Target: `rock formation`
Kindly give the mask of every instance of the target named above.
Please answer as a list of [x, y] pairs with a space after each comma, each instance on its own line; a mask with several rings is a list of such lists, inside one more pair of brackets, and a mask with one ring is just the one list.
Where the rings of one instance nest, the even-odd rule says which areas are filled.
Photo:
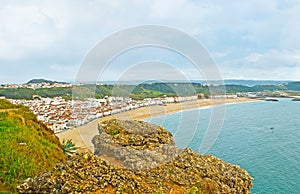
[[99, 135], [95, 136], [92, 141], [95, 149], [95, 154], [107, 159], [111, 162], [133, 170], [138, 170], [149, 169], [165, 163], [166, 163], [183, 151], [176, 147], [174, 141], [172, 134], [161, 127], [156, 125], [140, 121], [110, 120], [112, 121], [105, 122], [98, 125]]
[[56, 165], [53, 169], [48, 172], [42, 173], [36, 177], [27, 179], [17, 188], [20, 193], [84, 193], [88, 192], [101, 193], [201, 193], [250, 193], [250, 189], [252, 185], [252, 178], [245, 170], [236, 165], [229, 164], [213, 156], [202, 155], [194, 152], [188, 148], [183, 150], [176, 147], [172, 136], [169, 132], [158, 126], [144, 122], [138, 121], [125, 121], [113, 120], [99, 124], [99, 134], [92, 139], [95, 146], [95, 154], [87, 153], [83, 153], [72, 157], [65, 163]]

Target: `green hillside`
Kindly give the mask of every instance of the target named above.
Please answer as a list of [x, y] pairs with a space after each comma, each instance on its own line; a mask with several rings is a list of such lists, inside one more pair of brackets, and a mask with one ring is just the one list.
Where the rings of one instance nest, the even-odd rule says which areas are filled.
[[47, 171], [57, 163], [65, 161], [67, 157], [64, 153], [62, 146], [57, 138], [52, 131], [48, 129], [45, 125], [38, 121], [35, 115], [30, 112], [27, 107], [13, 105], [6, 100], [0, 100], [0, 178], [0, 193], [12, 193], [16, 192], [16, 186], [23, 182], [26, 178], [35, 176], [36, 175], [43, 171]]
[[[224, 86], [208, 86], [198, 83], [169, 83], [144, 83], [137, 85], [118, 84], [114, 85], [94, 85], [92, 84], [69, 87], [39, 88], [34, 90], [30, 88], [0, 88], [0, 96], [4, 96], [8, 99], [32, 99], [32, 95], [38, 95], [42, 97], [49, 97], [51, 98], [60, 96], [70, 101], [73, 97], [80, 99], [87, 98], [103, 98], [106, 96], [119, 96], [130, 97], [134, 99], [139, 99], [160, 97], [167, 96], [188, 96], [195, 95], [202, 92], [207, 98], [211, 95], [224, 93]], [[239, 92], [268, 92], [271, 94], [275, 91], [283, 91], [295, 95], [300, 93], [300, 82], [290, 82], [285, 84], [275, 85], [260, 85], [250, 86], [229, 84], [225, 85], [225, 90], [227, 94], [235, 94]]]

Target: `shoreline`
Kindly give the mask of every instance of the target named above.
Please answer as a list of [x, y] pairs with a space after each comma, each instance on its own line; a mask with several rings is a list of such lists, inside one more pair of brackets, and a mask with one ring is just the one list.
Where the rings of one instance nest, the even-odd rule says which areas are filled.
[[158, 117], [164, 115], [171, 114], [182, 111], [186, 111], [194, 109], [205, 108], [218, 105], [222, 105], [248, 102], [257, 101], [257, 99], [243, 98], [237, 98], [233, 99], [203, 99], [195, 101], [188, 101], [179, 103], [175, 103], [167, 104], [164, 106], [158, 105], [145, 107], [141, 107], [136, 109], [100, 118], [92, 121], [82, 126], [65, 131], [55, 134], [61, 142], [64, 140], [72, 139], [76, 146], [81, 148], [78, 150], [94, 152], [94, 147], [91, 141], [94, 135], [98, 134], [98, 123], [104, 121], [110, 120], [112, 119], [143, 120], [154, 117]]

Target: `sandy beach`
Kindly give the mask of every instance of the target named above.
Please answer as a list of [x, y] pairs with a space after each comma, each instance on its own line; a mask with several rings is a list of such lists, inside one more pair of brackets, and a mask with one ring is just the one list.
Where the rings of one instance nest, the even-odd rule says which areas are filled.
[[167, 104], [164, 106], [155, 106], [143, 107], [133, 110], [128, 111], [113, 115], [104, 117], [93, 121], [83, 126], [62, 132], [56, 134], [62, 143], [63, 140], [71, 139], [80, 149], [85, 151], [89, 150], [89, 151], [93, 152], [93, 145], [91, 141], [92, 139], [98, 132], [97, 126], [98, 122], [104, 121], [112, 119], [128, 119], [141, 120], [166, 114], [168, 114], [190, 109], [199, 108], [223, 104], [234, 103], [239, 103], [243, 102], [254, 101], [253, 99], [245, 98], [237, 98], [235, 99], [205, 99], [194, 101], [190, 101], [179, 103], [175, 103]]

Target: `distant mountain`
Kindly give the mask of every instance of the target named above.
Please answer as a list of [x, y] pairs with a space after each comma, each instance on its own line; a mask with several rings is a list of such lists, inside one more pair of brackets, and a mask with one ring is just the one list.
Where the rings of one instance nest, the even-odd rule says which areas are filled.
[[290, 83], [286, 84], [286, 88], [289, 90], [296, 90], [300, 91], [300, 82], [288, 82]]
[[43, 79], [33, 79], [29, 81], [28, 80], [27, 84], [42, 83], [51, 83], [49, 84], [54, 83], [65, 83], [67, 82], [62, 82], [54, 81]]
[[253, 87], [251, 86], [256, 86], [261, 85], [259, 86], [266, 85], [273, 85], [286, 84], [292, 81], [282, 80], [240, 80], [230, 79], [226, 79], [228, 80], [224, 80], [225, 85], [237, 85], [248, 86]]
[[[204, 84], [209, 83], [218, 85], [223, 82], [225, 86], [226, 85], [236, 85], [252, 87], [254, 86], [271, 85], [287, 84], [294, 81], [286, 80], [248, 80], [230, 79], [229, 79], [222, 80], [208, 80], [210, 81], [204, 80], [150, 80], [144, 81], [140, 80], [128, 81], [102, 81], [99, 83], [111, 85], [117, 84], [130, 85], [137, 85], [142, 83], [144, 84], [163, 83], [197, 83]], [[98, 83], [96, 82], [91, 82], [88, 84], [94, 83]]]
[[224, 85], [236, 85], [252, 87], [255, 86], [276, 85], [285, 85], [291, 82], [295, 82], [295, 80], [258, 80], [234, 79], [214, 80], [185, 80], [166, 80], [163, 79], [159, 80], [121, 80], [113, 81], [115, 80], [97, 81], [85, 81], [83, 82], [77, 81], [74, 83], [89, 84], [94, 84], [113, 85], [117, 84], [128, 85], [151, 84], [156, 83], [188, 83], [211, 84], [218, 85], [224, 83]]

